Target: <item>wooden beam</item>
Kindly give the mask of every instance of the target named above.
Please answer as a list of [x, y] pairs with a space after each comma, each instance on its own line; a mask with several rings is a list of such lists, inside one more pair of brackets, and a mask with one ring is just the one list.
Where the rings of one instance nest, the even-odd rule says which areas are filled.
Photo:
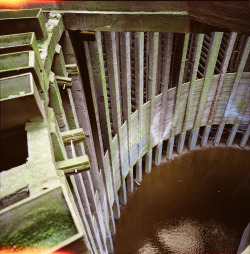
[[157, 62], [158, 64], [158, 57], [159, 33], [157, 32], [150, 32], [149, 35], [149, 68], [148, 85], [148, 98], [150, 101], [150, 111], [149, 126], [150, 126], [149, 130], [149, 134], [148, 151], [152, 151], [152, 140], [153, 130], [152, 125], [153, 127], [154, 110], [154, 106], [156, 90], [156, 82], [158, 67]]
[[49, 99], [49, 106], [53, 108], [59, 127], [61, 131], [65, 131], [69, 129], [69, 128], [66, 116], [64, 109], [62, 100], [60, 92], [58, 86], [55, 76], [53, 72], [50, 72], [49, 77], [50, 86]]
[[162, 76], [162, 80], [161, 93], [163, 93], [162, 98], [162, 105], [160, 125], [160, 130], [159, 128], [160, 134], [160, 142], [164, 141], [163, 140], [164, 129], [163, 127], [165, 119], [166, 113], [167, 100], [167, 96], [169, 84], [170, 71], [171, 63], [172, 50], [173, 40], [173, 34], [171, 33], [165, 33], [164, 36], [164, 46], [163, 61]]
[[[142, 146], [140, 140], [141, 142], [142, 136], [142, 113], [143, 99], [143, 95], [144, 75], [143, 77], [144, 69], [144, 32], [137, 32], [136, 31], [134, 40], [135, 48], [135, 102], [136, 108], [138, 111], [138, 130], [139, 136], [138, 134], [139, 144], [139, 160], [141, 159], [142, 155]], [[139, 175], [142, 174], [138, 171], [137, 170], [138, 175], [138, 179], [140, 178]], [[141, 167], [137, 168], [141, 170]]]
[[65, 77], [61, 76], [55, 76], [56, 80], [57, 80], [57, 84], [60, 86], [64, 87], [65, 89], [65, 87], [70, 88], [72, 87], [72, 78]]
[[58, 170], [62, 170], [66, 173], [64, 174], [75, 174], [81, 172], [86, 171], [90, 169], [90, 163], [87, 155], [83, 155], [85, 156], [82, 156], [57, 162], [56, 165]]
[[206, 64], [204, 76], [204, 84], [202, 89], [202, 93], [200, 97], [200, 100], [198, 110], [196, 116], [194, 125], [194, 129], [199, 129], [201, 123], [202, 115], [203, 115], [208, 96], [210, 90], [212, 86], [212, 82], [214, 70], [219, 50], [221, 42], [222, 37], [222, 33], [218, 32], [214, 33], [213, 33], [208, 55], [208, 60]]
[[180, 108], [182, 108], [183, 101], [181, 101], [182, 86], [183, 80], [184, 71], [186, 62], [186, 58], [188, 47], [190, 34], [185, 34], [184, 42], [182, 52], [181, 64], [180, 69], [178, 82], [176, 94], [175, 104], [173, 120], [171, 128], [171, 138], [174, 138], [175, 135], [179, 133], [175, 133], [175, 128], [177, 124], [178, 115], [180, 111]]
[[79, 73], [78, 66], [75, 64], [66, 64], [65, 67], [66, 67], [66, 71], [67, 71], [69, 76], [74, 76], [79, 75]]
[[93, 42], [89, 43], [89, 48], [93, 55], [91, 56], [92, 58], [92, 63], [94, 71], [95, 90], [97, 98], [99, 110], [100, 110], [100, 121], [103, 134], [104, 142], [104, 146], [108, 149], [109, 149], [112, 141], [111, 129], [110, 118], [109, 107], [108, 103], [107, 88], [105, 76], [104, 64], [103, 55], [102, 45], [101, 32], [97, 32], [96, 35], [96, 43]]
[[232, 32], [233, 33], [230, 33], [228, 44], [225, 52], [225, 56], [222, 62], [222, 64], [220, 76], [219, 80], [214, 96], [213, 96], [214, 98], [211, 105], [210, 110], [207, 121], [207, 125], [210, 126], [212, 125], [213, 116], [214, 116], [218, 100], [223, 86], [225, 75], [226, 75], [229, 63], [229, 61], [231, 57], [237, 34]]
[[64, 143], [66, 144], [72, 142], [70, 141], [77, 142], [85, 141], [85, 135], [82, 128], [77, 128], [79, 129], [75, 129], [67, 131], [61, 132], [61, 136], [62, 138]]
[[129, 31], [127, 32], [138, 31], [173, 32], [190, 32], [190, 25], [188, 13], [185, 11], [154, 11], [150, 12], [144, 11], [137, 12], [119, 11], [92, 11], [66, 10], [57, 10], [63, 16], [65, 28], [67, 30], [76, 30], [103, 31], [107, 31], [111, 32], [113, 31], [120, 32]]
[[186, 112], [185, 117], [183, 123], [183, 132], [186, 132], [187, 130], [187, 123], [189, 120], [191, 116], [191, 106], [193, 101], [195, 85], [195, 81], [197, 77], [197, 73], [200, 59], [202, 48], [203, 41], [204, 37], [204, 34], [197, 34], [196, 36], [194, 50], [192, 71], [190, 83], [188, 99], [186, 107]]
[[108, 59], [107, 63], [109, 82], [110, 89], [112, 114], [113, 124], [113, 129], [116, 134], [118, 133], [119, 129], [121, 126], [121, 119], [120, 92], [120, 88], [119, 79], [120, 71], [118, 67], [119, 57], [117, 53], [117, 46], [116, 42], [118, 34], [116, 32], [113, 32], [109, 33], [105, 33], [105, 39], [106, 49], [107, 59]]
[[241, 77], [243, 71], [249, 54], [250, 48], [250, 37], [248, 37], [245, 43], [244, 48], [240, 62], [240, 63], [238, 66], [237, 72], [233, 86], [233, 87], [230, 94], [224, 114], [221, 124], [226, 124], [228, 115], [229, 115], [230, 109], [239, 84]]

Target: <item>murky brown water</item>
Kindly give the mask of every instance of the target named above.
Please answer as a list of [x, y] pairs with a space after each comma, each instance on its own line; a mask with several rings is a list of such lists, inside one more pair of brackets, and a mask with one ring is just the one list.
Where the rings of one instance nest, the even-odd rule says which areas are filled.
[[178, 254], [215, 253], [236, 253], [242, 234], [250, 219], [250, 152], [230, 148], [213, 148], [191, 152], [175, 159], [158, 167], [153, 168], [151, 174], [144, 174], [141, 188], [135, 184], [136, 190], [128, 196], [127, 206], [121, 208], [121, 217], [116, 223], [117, 232], [114, 241], [115, 254], [142, 254], [174, 253]]

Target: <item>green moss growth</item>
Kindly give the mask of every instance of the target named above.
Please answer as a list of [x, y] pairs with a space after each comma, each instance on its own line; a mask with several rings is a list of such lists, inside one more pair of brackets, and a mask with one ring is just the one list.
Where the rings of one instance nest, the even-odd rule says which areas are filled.
[[52, 247], [67, 239], [77, 233], [73, 220], [70, 214], [60, 214], [50, 213], [45, 215], [47, 217], [37, 219], [34, 223], [26, 228], [19, 231], [15, 234], [6, 236], [4, 239], [0, 239], [0, 249], [6, 249], [11, 250], [35, 248], [36, 249], [47, 249]]

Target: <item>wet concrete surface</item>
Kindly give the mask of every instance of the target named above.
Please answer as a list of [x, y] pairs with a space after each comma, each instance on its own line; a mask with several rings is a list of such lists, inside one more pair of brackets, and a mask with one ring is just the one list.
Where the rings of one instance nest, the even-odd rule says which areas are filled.
[[114, 254], [142, 254], [174, 253], [178, 254], [215, 253], [236, 253], [244, 230], [250, 220], [250, 151], [230, 148], [212, 148], [191, 152], [175, 158], [174, 160], [153, 168], [150, 174], [144, 173], [140, 188], [135, 183], [135, 191], [128, 195], [128, 201], [126, 205], [121, 207], [121, 218], [116, 221], [117, 232], [114, 238]]

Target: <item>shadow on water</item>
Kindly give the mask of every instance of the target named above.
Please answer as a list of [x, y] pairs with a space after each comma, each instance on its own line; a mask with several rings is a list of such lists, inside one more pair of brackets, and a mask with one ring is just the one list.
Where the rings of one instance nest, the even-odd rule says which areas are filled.
[[250, 220], [250, 151], [230, 148], [213, 148], [196, 151], [177, 157], [172, 161], [165, 163], [158, 167], [154, 167], [149, 175], [145, 173], [140, 187], [135, 184], [135, 191], [129, 195], [127, 205], [121, 208], [121, 217], [116, 223], [117, 232], [114, 241], [114, 254], [143, 254], [174, 253], [178, 254], [215, 253], [236, 253], [244, 230]]

